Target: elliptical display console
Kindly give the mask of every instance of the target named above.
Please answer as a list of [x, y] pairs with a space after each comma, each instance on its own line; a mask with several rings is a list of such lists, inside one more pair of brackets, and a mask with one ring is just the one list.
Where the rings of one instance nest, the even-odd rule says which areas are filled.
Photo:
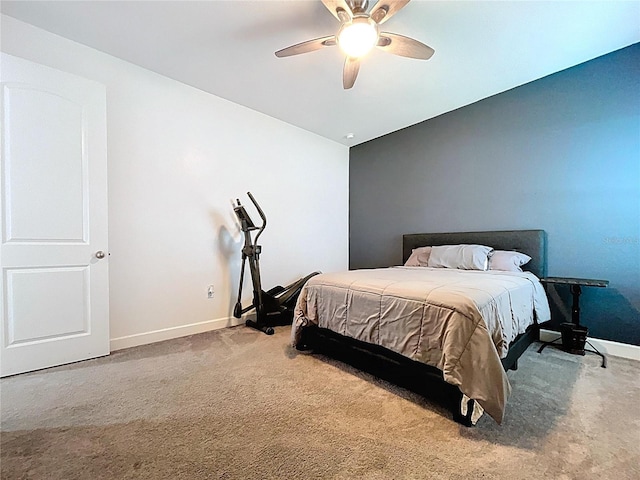
[[[320, 273], [316, 271], [284, 287], [278, 285], [267, 291], [263, 291], [261, 283], [259, 259], [261, 252], [261, 246], [257, 244], [258, 239], [266, 227], [267, 221], [265, 214], [251, 193], [246, 192], [250, 199], [255, 206], [262, 220], [262, 225], [257, 228], [238, 198], [233, 209], [240, 222], [244, 236], [244, 245], [242, 249], [242, 262], [238, 298], [233, 313], [236, 318], [241, 318], [242, 315], [255, 308], [256, 312], [256, 320], [246, 319], [246, 325], [262, 331], [268, 335], [272, 335], [274, 331], [273, 327], [279, 325], [286, 325], [291, 323], [293, 316], [295, 305], [302, 288], [308, 279]], [[253, 287], [253, 303], [243, 309], [241, 301], [245, 264], [248, 259]], [[257, 234], [252, 240], [252, 232], [257, 230]]]

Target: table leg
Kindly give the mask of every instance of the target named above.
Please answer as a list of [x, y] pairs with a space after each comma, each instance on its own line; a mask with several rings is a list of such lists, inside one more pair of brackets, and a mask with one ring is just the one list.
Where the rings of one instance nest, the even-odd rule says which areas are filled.
[[572, 314], [572, 322], [576, 325], [580, 325], [580, 315], [579, 300], [581, 293], [581, 285], [570, 285], [570, 291], [573, 295]]

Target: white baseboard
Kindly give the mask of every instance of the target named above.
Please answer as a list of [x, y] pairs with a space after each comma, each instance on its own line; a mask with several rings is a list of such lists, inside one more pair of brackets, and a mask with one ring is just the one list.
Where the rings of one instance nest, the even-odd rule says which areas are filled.
[[245, 316], [239, 319], [232, 317], [227, 317], [191, 324], [168, 328], [126, 336], [110, 339], [110, 351], [114, 351], [123, 349], [157, 342], [181, 337], [244, 324], [245, 322]]
[[[588, 337], [587, 340], [598, 350], [602, 353], [613, 356], [640, 361], [640, 346], [633, 345], [616, 342]], [[543, 329], [540, 330], [540, 340], [547, 342], [556, 339], [560, 336], [559, 332]]]
[[[181, 337], [210, 331], [244, 324], [246, 319], [242, 318], [228, 317], [175, 327], [168, 328], [121, 337], [110, 339], [110, 345], [111, 351], [138, 346]], [[588, 337], [588, 341], [601, 352], [608, 355], [640, 361], [640, 346], [633, 345]], [[540, 334], [541, 341], [551, 341], [559, 337], [559, 332], [541, 329]]]

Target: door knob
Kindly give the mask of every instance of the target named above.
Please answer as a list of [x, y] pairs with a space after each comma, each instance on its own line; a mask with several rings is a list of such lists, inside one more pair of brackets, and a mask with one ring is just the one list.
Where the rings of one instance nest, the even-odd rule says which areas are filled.
[[95, 257], [99, 259], [101, 259], [105, 257], [105, 253], [102, 251], [98, 251], [95, 253]]

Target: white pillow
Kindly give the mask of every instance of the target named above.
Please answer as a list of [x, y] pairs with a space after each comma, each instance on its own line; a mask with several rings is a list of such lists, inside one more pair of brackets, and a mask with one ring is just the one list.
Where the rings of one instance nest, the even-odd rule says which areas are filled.
[[531, 260], [531, 257], [525, 254], [513, 251], [506, 251], [496, 250], [490, 258], [489, 267], [490, 270], [499, 270], [504, 271], [523, 272], [521, 267]]
[[493, 248], [481, 245], [447, 245], [445, 246], [433, 246], [431, 252], [428, 262], [428, 267], [461, 269], [470, 270], [487, 270], [489, 263], [489, 257], [493, 251]]
[[412, 252], [410, 256], [405, 263], [404, 266], [418, 266], [427, 267], [428, 261], [431, 251], [431, 246], [426, 247], [420, 247], [412, 250]]

